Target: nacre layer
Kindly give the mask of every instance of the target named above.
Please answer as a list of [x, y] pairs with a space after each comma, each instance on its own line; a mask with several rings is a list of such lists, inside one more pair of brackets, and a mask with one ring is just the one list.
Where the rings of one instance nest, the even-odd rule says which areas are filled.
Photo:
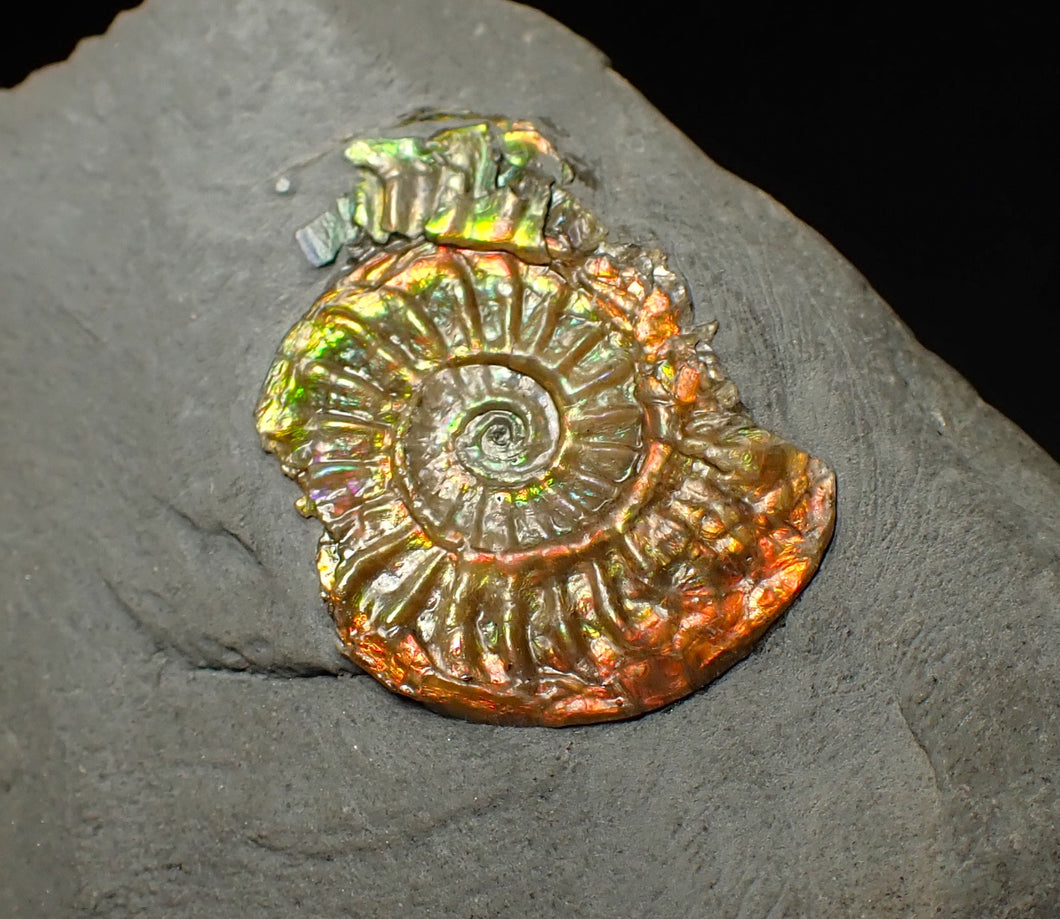
[[495, 120], [450, 128], [430, 136], [357, 141], [346, 152], [358, 175], [352, 192], [297, 235], [308, 257], [322, 265], [347, 246], [355, 261], [287, 334], [268, 376], [255, 417], [264, 444], [305, 491], [298, 508], [325, 525], [318, 556], [319, 579], [345, 654], [389, 688], [451, 714], [494, 723], [564, 725], [629, 717], [672, 702], [706, 683], [745, 654], [812, 576], [832, 535], [835, 479], [822, 462], [754, 424], [711, 348], [714, 326], [691, 327], [688, 291], [657, 250], [608, 246], [602, 225], [567, 191], [574, 173], [532, 124]]

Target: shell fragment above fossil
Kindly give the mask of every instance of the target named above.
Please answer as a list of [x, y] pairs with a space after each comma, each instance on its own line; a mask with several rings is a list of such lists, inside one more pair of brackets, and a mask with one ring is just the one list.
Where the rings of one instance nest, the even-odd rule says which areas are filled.
[[705, 684], [745, 654], [812, 576], [830, 538], [834, 517], [835, 478], [823, 463], [753, 424], [711, 348], [712, 326], [691, 328], [688, 292], [658, 251], [606, 245], [603, 227], [568, 191], [572, 170], [531, 123], [484, 120], [431, 135], [354, 142], [345, 155], [358, 168], [354, 190], [297, 235], [309, 259], [323, 265], [348, 245], [356, 262], [288, 333], [270, 370], [256, 414], [261, 440], [305, 491], [298, 508], [325, 524], [318, 559], [321, 584], [345, 654], [391, 689], [451, 714], [496, 723], [564, 725], [629, 717], [673, 701]]

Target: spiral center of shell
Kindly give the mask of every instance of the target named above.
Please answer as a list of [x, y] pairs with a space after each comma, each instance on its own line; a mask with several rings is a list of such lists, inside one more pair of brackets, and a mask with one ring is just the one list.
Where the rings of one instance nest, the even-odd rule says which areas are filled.
[[514, 369], [499, 361], [438, 368], [422, 384], [400, 443], [401, 464], [417, 515], [437, 539], [456, 545], [466, 544], [479, 551], [506, 551], [538, 542], [539, 534], [515, 525], [514, 504], [530, 501], [545, 488], [564, 442], [560, 407], [546, 386], [529, 373]]
[[507, 481], [524, 477], [526, 468], [532, 459], [531, 451], [534, 447], [529, 419], [525, 417], [517, 405], [503, 405], [497, 408], [486, 410], [470, 419], [464, 426], [457, 438], [457, 454], [466, 469], [482, 478], [495, 478]]

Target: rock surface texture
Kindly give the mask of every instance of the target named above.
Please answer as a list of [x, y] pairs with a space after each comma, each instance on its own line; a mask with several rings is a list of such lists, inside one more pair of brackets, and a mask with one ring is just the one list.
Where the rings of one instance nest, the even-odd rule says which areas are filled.
[[[614, 73], [590, 46], [530, 9], [485, 0], [150, 2], [0, 100], [0, 153], [5, 164], [0, 372], [3, 394], [0, 698], [0, 913], [18, 915], [577, 917], [1054, 915], [1057, 887], [1058, 467], [913, 339], [849, 264], [775, 202], [713, 165]], [[304, 261], [291, 235], [348, 184], [341, 140], [391, 128], [400, 115], [422, 107], [528, 117], [551, 125], [593, 186], [584, 193], [618, 238], [660, 244], [689, 278], [699, 320], [720, 320], [715, 347], [757, 420], [833, 465], [839, 482], [838, 531], [818, 577], [748, 660], [690, 699], [641, 720], [565, 730], [496, 728], [443, 718], [388, 693], [338, 655], [310, 561], [320, 529], [292, 511], [296, 491], [260, 449], [251, 414], [278, 339], [328, 282]]]

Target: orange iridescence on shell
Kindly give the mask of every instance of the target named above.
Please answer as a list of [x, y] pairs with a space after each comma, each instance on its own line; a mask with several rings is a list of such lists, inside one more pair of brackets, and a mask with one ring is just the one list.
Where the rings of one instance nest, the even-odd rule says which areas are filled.
[[703, 336], [681, 333], [680, 307], [660, 273], [601, 252], [572, 263], [531, 264], [508, 252], [472, 250], [433, 243], [411, 243], [380, 252], [339, 280], [288, 334], [269, 374], [256, 416], [263, 441], [305, 491], [299, 507], [325, 524], [317, 567], [345, 654], [391, 689], [451, 714], [494, 723], [564, 725], [629, 717], [672, 702], [711, 680], [747, 651], [810, 579], [832, 535], [835, 479], [824, 464], [752, 423]]

